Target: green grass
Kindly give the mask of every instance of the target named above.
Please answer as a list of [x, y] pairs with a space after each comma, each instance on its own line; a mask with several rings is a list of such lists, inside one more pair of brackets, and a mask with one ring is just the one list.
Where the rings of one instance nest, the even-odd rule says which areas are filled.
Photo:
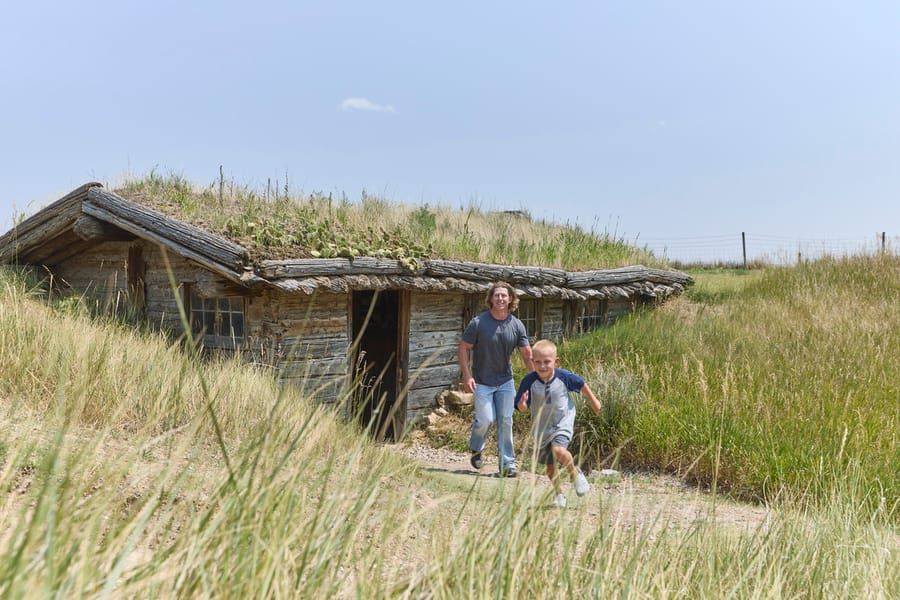
[[[854, 459], [867, 446], [877, 464], [889, 410], [860, 437], [849, 411], [841, 413], [849, 425], [841, 477], [774, 505], [772, 513], [748, 526], [726, 516], [742, 509], [717, 496], [697, 496], [685, 513], [686, 492], [664, 495], [658, 489], [642, 490], [638, 476], [572, 500], [566, 512], [547, 510], [548, 487], [527, 482], [422, 470], [335, 417], [335, 413], [275, 385], [266, 374], [229, 361], [198, 361], [179, 344], [160, 336], [132, 333], [113, 321], [97, 320], [69, 305], [60, 311], [22, 277], [0, 270], [0, 594], [4, 597], [328, 598], [595, 597], [642, 598], [894, 598], [900, 596], [900, 540], [891, 506], [870, 506], [871, 466]], [[706, 418], [704, 411], [727, 415], [709, 423], [723, 472], [740, 463], [739, 441], [750, 457], [759, 434], [753, 429], [741, 439], [729, 416], [737, 406], [716, 412], [711, 405], [744, 396], [739, 386], [754, 382], [746, 394], [772, 388], [745, 378], [737, 363], [753, 346], [737, 348], [717, 365], [731, 365], [729, 377], [712, 377], [714, 352], [699, 348], [664, 358], [653, 337], [676, 336], [672, 315], [642, 314], [612, 331], [602, 354], [586, 342], [582, 359], [575, 344], [562, 348], [566, 364], [602, 355], [611, 370], [606, 398], [631, 394], [637, 384], [646, 392], [626, 430], [659, 457], [648, 419], [672, 402], [679, 424], [656, 422], [663, 440]], [[775, 293], [774, 305], [795, 307], [804, 276], [820, 283], [841, 278], [848, 267], [877, 271], [851, 280], [879, 298], [880, 266], [863, 263], [790, 276], [772, 274], [736, 299], [740, 304]], [[858, 352], [893, 340], [894, 308], [857, 308], [870, 316], [871, 339], [847, 350]], [[707, 311], [685, 330], [681, 348], [690, 348], [698, 335], [726, 340], [733, 331], [712, 334], [727, 323], [700, 325], [715, 314]], [[818, 433], [823, 427], [786, 410], [780, 416]], [[689, 389], [682, 376], [695, 383], [694, 412], [675, 394]], [[866, 356], [891, 378], [896, 358]], [[678, 461], [686, 451], [673, 443], [669, 458]], [[815, 323], [820, 319], [814, 304], [804, 305]], [[698, 364], [708, 365], [705, 379], [696, 379]], [[877, 396], [881, 379], [866, 388]], [[769, 342], [788, 343], [768, 332]]]
[[[900, 352], [900, 260], [894, 256], [808, 262], [793, 269], [770, 269], [755, 275], [733, 275], [733, 285], [723, 283], [721, 274], [695, 276], [700, 292], [658, 311], [641, 313], [567, 347], [566, 360], [576, 368], [599, 371], [596, 360], [602, 360], [607, 370], [640, 378], [640, 388], [621, 396], [637, 405], [617, 439], [623, 461], [633, 466], [674, 471], [745, 498], [770, 501], [780, 496], [806, 496], [824, 501], [850, 478], [859, 483], [855, 495], [868, 514], [885, 509], [896, 522], [900, 517]], [[612, 450], [610, 440], [595, 439], [604, 453]]]
[[417, 268], [426, 257], [506, 264], [532, 265], [577, 270], [608, 268], [637, 264], [663, 268], [666, 263], [606, 231], [586, 230], [577, 223], [558, 224], [533, 220], [528, 214], [485, 211], [476, 206], [412, 206], [363, 193], [356, 201], [344, 195], [336, 199], [332, 194], [294, 192], [270, 183], [264, 191], [218, 179], [206, 187], [192, 184], [177, 174], [162, 175], [152, 172], [146, 176], [129, 179], [116, 187], [116, 191], [125, 197], [224, 236], [246, 247], [258, 259], [373, 256], [400, 260], [411, 269]]

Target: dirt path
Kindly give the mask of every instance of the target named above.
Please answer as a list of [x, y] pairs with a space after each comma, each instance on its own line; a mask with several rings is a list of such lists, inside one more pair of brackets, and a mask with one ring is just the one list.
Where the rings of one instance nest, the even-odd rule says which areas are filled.
[[[629, 527], [675, 528], [692, 526], [699, 521], [714, 521], [718, 524], [745, 530], [752, 530], [765, 526], [771, 513], [766, 507], [736, 502], [689, 485], [676, 477], [653, 474], [622, 473], [618, 476], [602, 477], [595, 473], [590, 477], [591, 491], [583, 498], [577, 498], [570, 483], [566, 480], [564, 487], [570, 507], [581, 509], [585, 518], [601, 520]], [[394, 447], [397, 451], [423, 465], [426, 470], [460, 478], [460, 487], [467, 487], [471, 477], [498, 478], [496, 457], [486, 454], [483, 468], [477, 472], [469, 465], [469, 455], [442, 448], [433, 448], [422, 443]], [[522, 470], [516, 480], [516, 485], [535, 485], [550, 491], [550, 484], [544, 472], [536, 473]], [[597, 493], [601, 496], [597, 503]]]

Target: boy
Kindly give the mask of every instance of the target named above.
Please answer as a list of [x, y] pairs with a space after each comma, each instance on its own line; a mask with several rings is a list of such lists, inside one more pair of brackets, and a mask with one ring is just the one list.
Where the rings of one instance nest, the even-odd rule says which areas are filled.
[[567, 449], [572, 439], [576, 410], [568, 391], [577, 391], [587, 396], [595, 413], [601, 411], [601, 403], [581, 377], [567, 370], [558, 368], [557, 346], [549, 340], [540, 340], [532, 347], [534, 371], [523, 378], [516, 395], [516, 407], [523, 412], [530, 406], [535, 440], [538, 449], [538, 462], [547, 466], [547, 475], [553, 484], [556, 494], [552, 504], [561, 508], [566, 506], [566, 498], [562, 491], [555, 463], [561, 464], [568, 472], [574, 483], [577, 496], [583, 496], [591, 489], [583, 473], [575, 466], [573, 456]]

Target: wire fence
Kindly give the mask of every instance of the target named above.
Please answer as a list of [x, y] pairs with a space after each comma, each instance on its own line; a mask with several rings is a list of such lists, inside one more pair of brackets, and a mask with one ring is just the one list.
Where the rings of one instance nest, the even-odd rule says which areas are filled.
[[681, 264], [736, 266], [746, 266], [756, 264], [792, 265], [802, 261], [826, 257], [844, 257], [882, 253], [896, 253], [900, 247], [900, 236], [889, 236], [885, 233], [874, 234], [868, 238], [848, 239], [803, 239], [741, 232], [743, 233], [693, 237], [639, 240], [637, 244], [659, 257]]

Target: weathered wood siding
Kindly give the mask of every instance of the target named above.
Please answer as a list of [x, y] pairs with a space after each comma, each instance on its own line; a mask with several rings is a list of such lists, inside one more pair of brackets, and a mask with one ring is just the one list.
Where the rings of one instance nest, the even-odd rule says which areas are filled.
[[565, 334], [567, 326], [565, 311], [565, 301], [561, 299], [547, 298], [543, 300], [543, 315], [541, 331], [541, 337], [549, 339], [558, 342], [562, 340]]
[[407, 398], [407, 423], [411, 423], [430, 412], [436, 404], [436, 396], [461, 379], [457, 358], [457, 351], [464, 326], [463, 317], [465, 298], [463, 294], [412, 293], [410, 300], [409, 351], [409, 390]]
[[83, 296], [96, 303], [99, 309], [105, 312], [123, 310], [129, 305], [126, 266], [128, 244], [115, 242], [106, 242], [86, 251], [76, 257], [63, 262], [53, 270], [54, 288], [63, 292]]
[[347, 353], [351, 343], [348, 322], [348, 294], [322, 292], [309, 296], [272, 290], [251, 299], [247, 311], [248, 349], [257, 361], [276, 365], [279, 378], [298, 387], [320, 401], [333, 402], [340, 398], [348, 381]]
[[[169, 275], [170, 268], [177, 286], [176, 293], [180, 299], [183, 293], [183, 284], [188, 283], [202, 289], [218, 289], [230, 284], [226, 280], [198, 267], [194, 262], [167, 252], [168, 268], [158, 244], [141, 241], [133, 242], [104, 242], [56, 266], [54, 272], [58, 288], [67, 287], [75, 294], [84, 294], [98, 302], [101, 309], [120, 315], [128, 315], [134, 310], [140, 310], [140, 315], [155, 327], [180, 335], [183, 331], [181, 318]], [[144, 269], [142, 277], [144, 296], [141, 307], [132, 306], [128, 287], [127, 262], [130, 248], [140, 248]]]
[[[347, 353], [352, 341], [348, 319], [350, 294], [320, 290], [311, 295], [270, 288], [247, 295], [245, 305], [246, 340], [242, 352], [247, 360], [275, 366], [277, 374], [283, 381], [296, 385], [321, 402], [334, 402], [344, 396], [349, 382]], [[57, 265], [54, 271], [56, 287], [93, 298], [101, 309], [125, 315], [134, 310], [129, 293], [127, 262], [130, 248], [139, 247], [144, 265], [143, 280], [144, 303], [139, 313], [154, 326], [178, 334], [184, 332], [167, 268], [171, 269], [178, 286], [176, 292], [181, 298], [184, 283], [210, 295], [237, 295], [233, 283], [197, 265], [194, 261], [169, 253], [166, 262], [158, 244], [144, 241], [110, 241], [102, 243]], [[410, 295], [408, 365], [407, 424], [414, 423], [433, 409], [439, 394], [460, 381], [457, 350], [465, 324], [466, 294], [412, 291]], [[545, 297], [542, 301], [541, 337], [561, 341], [570, 327], [566, 300]], [[611, 323], [634, 309], [636, 299], [614, 298], [608, 301], [607, 322]]]
[[607, 306], [607, 323], [612, 324], [617, 319], [633, 311], [635, 301], [629, 298], [616, 298], [614, 299], [609, 299]]

